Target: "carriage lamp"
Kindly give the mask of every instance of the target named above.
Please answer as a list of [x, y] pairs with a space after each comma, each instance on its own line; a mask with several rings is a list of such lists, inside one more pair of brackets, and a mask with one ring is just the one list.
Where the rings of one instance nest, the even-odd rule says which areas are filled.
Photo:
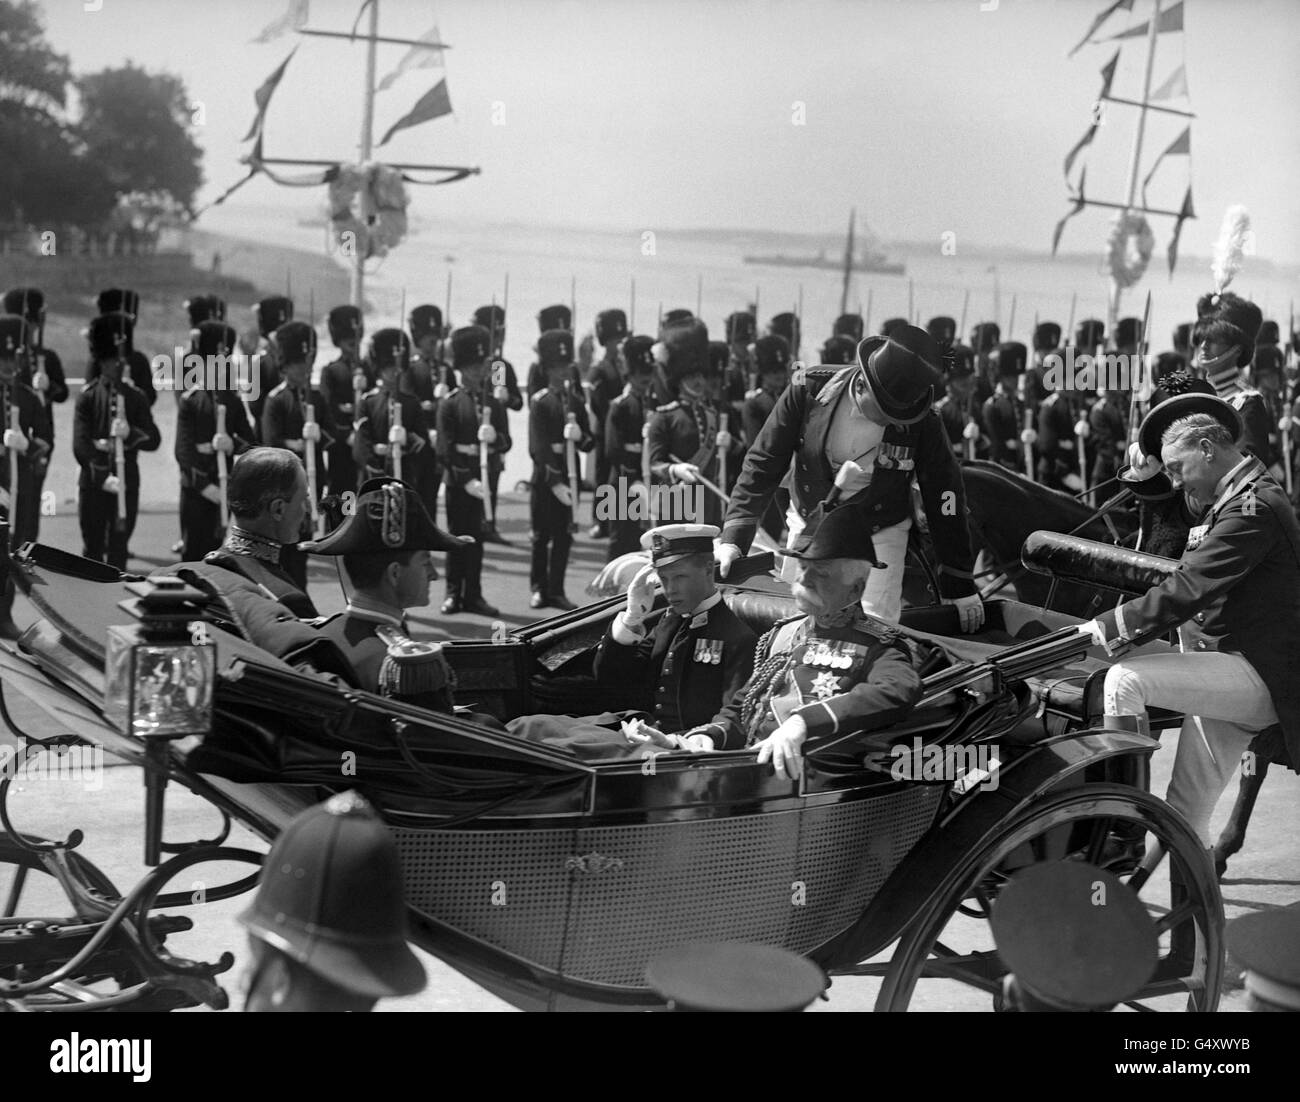
[[122, 733], [143, 739], [145, 751], [145, 819], [144, 864], [154, 867], [161, 862], [164, 797], [170, 766], [168, 740], [207, 733], [212, 720], [216, 649], [209, 638], [203, 615], [204, 594], [178, 579], [160, 579], [129, 584], [126, 589], [135, 596], [118, 604], [138, 623], [109, 627], [106, 652], [104, 714]]

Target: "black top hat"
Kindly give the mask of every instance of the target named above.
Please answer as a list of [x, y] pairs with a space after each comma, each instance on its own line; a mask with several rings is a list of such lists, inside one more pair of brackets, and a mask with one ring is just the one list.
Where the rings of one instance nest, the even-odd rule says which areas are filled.
[[725, 322], [725, 328], [726, 338], [729, 343], [750, 343], [754, 340], [756, 333], [756, 320], [753, 314], [740, 310], [729, 315]]
[[543, 332], [538, 341], [537, 350], [540, 365], [545, 369], [571, 366], [574, 362], [574, 344], [572, 331], [557, 328]]
[[949, 316], [934, 316], [927, 322], [926, 331], [940, 344], [951, 344], [956, 340], [957, 321]]
[[627, 338], [622, 347], [622, 354], [629, 373], [639, 375], [653, 373], [655, 366], [653, 350], [655, 342], [652, 337], [645, 335], [634, 335]]
[[132, 290], [117, 288], [110, 288], [100, 292], [97, 297], [97, 309], [101, 315], [120, 312], [129, 315], [133, 323], [138, 315], [139, 307], [139, 294]]
[[991, 352], [1000, 342], [1000, 327], [994, 322], [982, 322], [975, 325], [972, 331], [972, 346], [978, 355]]
[[911, 324], [908, 319], [900, 317], [887, 318], [882, 324], [881, 329], [881, 335], [890, 336]]
[[777, 371], [787, 371], [790, 365], [791, 357], [789, 344], [781, 336], [771, 335], [761, 338], [755, 342], [754, 349], [756, 368], [760, 374]]
[[1033, 346], [1036, 351], [1053, 351], [1059, 346], [1062, 331], [1060, 325], [1054, 322], [1048, 321], [1040, 323], [1035, 329], [1033, 336]]
[[641, 548], [650, 552], [652, 565], [656, 567], [666, 566], [690, 555], [701, 554], [712, 556], [714, 539], [720, 535], [720, 529], [712, 524], [678, 523], [659, 526], [648, 531], [641, 537]]
[[[1055, 861], [1032, 865], [1017, 874], [1000, 891], [989, 918], [998, 954], [1026, 993], [1046, 1006], [1067, 1009], [1092, 1009], [1117, 1005], [1140, 991], [1153, 974], [1159, 960], [1158, 933], [1140, 897], [1113, 874], [1083, 862]], [[1103, 885], [1105, 906], [1097, 906], [1099, 885]]]
[[0, 358], [15, 358], [25, 345], [28, 322], [20, 315], [7, 313], [0, 316]]
[[849, 337], [856, 342], [862, 341], [865, 327], [862, 315], [855, 313], [848, 313], [838, 316], [833, 324], [833, 335], [841, 335]]
[[1134, 317], [1125, 317], [1118, 320], [1115, 330], [1115, 341], [1118, 348], [1136, 347], [1141, 341], [1141, 319]]
[[840, 366], [854, 363], [856, 359], [857, 342], [849, 336], [840, 334], [830, 337], [823, 346], [821, 352], [821, 364]]
[[385, 328], [375, 332], [371, 340], [370, 353], [371, 361], [378, 372], [393, 366], [402, 372], [410, 366], [411, 340], [404, 331], [394, 328]]
[[924, 417], [934, 400], [934, 392], [942, 383], [942, 356], [938, 345], [925, 330], [905, 324], [893, 337], [875, 336], [864, 339], [858, 347], [858, 362], [875, 399], [883, 412], [893, 421], [904, 424], [912, 423]]
[[6, 292], [3, 299], [3, 312], [23, 317], [33, 324], [38, 324], [45, 312], [45, 297], [42, 291], [33, 287], [22, 287], [12, 289]]
[[454, 331], [451, 338], [453, 362], [453, 367], [458, 368], [471, 367], [485, 362], [492, 356], [491, 336], [487, 328], [477, 324], [459, 328]]
[[1256, 341], [1257, 345], [1275, 345], [1279, 343], [1280, 339], [1279, 324], [1273, 320], [1267, 320], [1262, 322]]
[[730, 361], [730, 347], [727, 342], [718, 340], [710, 340], [708, 347], [708, 354], [710, 370], [713, 375], [720, 377], [725, 371]]
[[1165, 431], [1174, 421], [1196, 414], [1208, 414], [1225, 427], [1232, 435], [1234, 441], [1239, 441], [1243, 431], [1242, 421], [1236, 410], [1223, 400], [1212, 394], [1193, 392], [1172, 397], [1151, 409], [1144, 418], [1139, 428], [1138, 441], [1142, 452], [1149, 457], [1161, 459], [1161, 440]]
[[226, 317], [226, 302], [215, 294], [199, 294], [188, 299], [184, 304], [189, 316], [191, 328], [197, 328], [205, 321], [224, 321]]
[[505, 324], [505, 310], [500, 306], [495, 304], [480, 307], [474, 311], [474, 323], [487, 329], [499, 328]]
[[569, 306], [561, 303], [541, 308], [537, 316], [540, 334], [552, 330], [572, 330], [572, 314]]
[[945, 379], [965, 378], [971, 376], [975, 373], [974, 354], [972, 349], [962, 344], [954, 344], [944, 352]]
[[1089, 352], [1104, 343], [1105, 337], [1105, 327], [1104, 322], [1098, 319], [1082, 319], [1076, 327], [1075, 346]]
[[819, 503], [808, 516], [805, 528], [784, 553], [790, 557], [811, 561], [838, 559], [854, 559], [866, 562], [876, 569], [886, 569], [886, 565], [877, 560], [871, 536], [871, 515], [851, 500], [829, 508], [823, 503]]
[[689, 374], [708, 372], [708, 331], [703, 322], [691, 317], [664, 326], [661, 338], [667, 357], [665, 373], [670, 383], [676, 383]]
[[358, 307], [348, 304], [332, 307], [327, 316], [327, 329], [332, 343], [337, 347], [341, 347], [343, 341], [351, 339], [360, 340], [364, 333], [364, 325], [362, 313]]
[[598, 342], [603, 345], [616, 340], [622, 340], [628, 336], [628, 324], [625, 312], [620, 309], [608, 309], [598, 313], [595, 324], [595, 335]]
[[422, 990], [426, 981], [424, 968], [407, 943], [408, 931], [400, 855], [391, 833], [362, 797], [346, 792], [296, 816], [277, 837], [265, 863], [256, 897], [238, 919], [252, 934], [341, 988], [361, 995], [375, 997], [408, 995]]
[[280, 327], [294, 318], [294, 303], [288, 296], [276, 295], [260, 300], [253, 308], [260, 334], [268, 338]]
[[281, 326], [275, 331], [274, 340], [285, 364], [306, 362], [309, 367], [313, 364], [317, 351], [317, 336], [313, 327], [306, 322], [298, 321], [290, 321]]
[[401, 480], [380, 477], [368, 480], [358, 489], [354, 512], [322, 540], [300, 544], [303, 550], [322, 555], [342, 555], [422, 550], [437, 551], [461, 550], [467, 542], [442, 530], [435, 524], [416, 490]]
[[792, 312], [785, 312], [774, 315], [769, 321], [768, 330], [770, 334], [785, 337], [792, 351], [798, 348], [799, 344], [800, 325], [798, 316]]
[[1229, 922], [1226, 931], [1228, 952], [1244, 967], [1246, 991], [1260, 1002], [1289, 1011], [1300, 1010], [1300, 908], [1293, 905], [1242, 915]]
[[133, 322], [131, 316], [123, 312], [113, 312], [101, 315], [91, 320], [87, 333], [92, 357], [96, 359], [113, 359], [127, 355], [132, 349]]
[[990, 357], [998, 377], [1017, 376], [1021, 374], [1026, 370], [1028, 359], [1028, 353], [1025, 344], [1018, 342], [1005, 342], [998, 345]]
[[201, 356], [228, 356], [238, 347], [238, 334], [233, 327], [220, 320], [205, 320], [191, 331], [191, 350]]

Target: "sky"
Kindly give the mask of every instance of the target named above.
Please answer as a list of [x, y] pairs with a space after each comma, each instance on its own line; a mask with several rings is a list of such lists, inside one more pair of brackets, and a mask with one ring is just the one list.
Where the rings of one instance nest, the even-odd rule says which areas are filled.
[[[455, 113], [398, 134], [377, 155], [394, 161], [478, 165], [483, 174], [446, 188], [411, 188], [416, 216], [616, 229], [749, 228], [841, 233], [851, 206], [886, 241], [955, 240], [1046, 251], [1056, 222], [1069, 208], [1062, 160], [1090, 123], [1103, 68], [1120, 43], [1090, 44], [1066, 59], [1107, 0], [441, 0], [380, 0], [380, 34], [415, 39], [437, 24], [446, 43], [445, 70], [410, 71], [375, 99], [376, 139], [444, 74]], [[301, 42], [269, 111], [264, 152], [271, 156], [354, 160], [358, 154], [365, 47], [289, 34], [267, 45], [250, 42], [290, 0], [42, 0], [47, 36], [80, 73], [127, 62], [180, 75], [203, 116], [194, 133], [205, 154], [201, 205], [239, 179], [256, 86]], [[1252, 214], [1259, 255], [1284, 264], [1300, 264], [1300, 138], [1295, 119], [1300, 97], [1300, 4], [1293, 0], [1186, 0], [1185, 32], [1158, 36], [1154, 84], [1185, 64], [1190, 98], [1168, 103], [1194, 112], [1191, 156], [1167, 159], [1147, 191], [1152, 207], [1178, 208], [1191, 173], [1198, 219], [1184, 228], [1183, 251], [1208, 255], [1226, 206], [1243, 202]], [[1086, 159], [1088, 196], [1123, 202], [1137, 110], [1111, 104]], [[1113, 95], [1141, 98], [1145, 38], [1124, 40]], [[1103, 238], [1110, 212], [1092, 209], [1068, 224], [1062, 249], [1091, 252]], [[1182, 118], [1149, 114], [1141, 175], [1187, 123]], [[261, 178], [229, 201], [280, 204], [301, 214], [304, 195]], [[309, 28], [348, 30], [360, 3], [312, 0]], [[1101, 38], [1148, 20], [1155, 0], [1135, 0], [1133, 13], [1117, 12], [1100, 31]], [[397, 63], [406, 47], [381, 44], [376, 67], [380, 77]], [[1172, 220], [1152, 219], [1160, 251]]]

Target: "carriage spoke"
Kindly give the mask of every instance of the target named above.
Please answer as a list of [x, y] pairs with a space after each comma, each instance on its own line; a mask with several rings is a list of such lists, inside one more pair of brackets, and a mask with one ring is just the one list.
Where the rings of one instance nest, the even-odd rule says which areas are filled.
[[1195, 916], [1197, 908], [1193, 900], [1188, 898], [1156, 920], [1155, 925], [1157, 935], [1161, 935], [1182, 924]]
[[16, 915], [18, 903], [24, 886], [28, 870], [25, 865], [15, 865], [14, 879], [11, 884], [4, 911], [0, 913], [0, 917], [12, 917]]
[[1093, 822], [1093, 835], [1089, 842], [1084, 858], [1085, 862], [1092, 865], [1099, 866], [1108, 841], [1112, 833], [1113, 820], [1109, 818], [1099, 818]]

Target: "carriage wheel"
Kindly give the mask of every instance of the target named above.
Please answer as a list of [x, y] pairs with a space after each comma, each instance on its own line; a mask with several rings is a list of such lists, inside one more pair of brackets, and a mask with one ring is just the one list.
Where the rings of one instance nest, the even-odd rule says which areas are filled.
[[1047, 794], [1011, 823], [986, 847], [967, 856], [957, 870], [954, 887], [905, 930], [888, 965], [875, 1009], [900, 1012], [910, 1006], [918, 979], [952, 981], [988, 993], [990, 1009], [1008, 971], [995, 950], [987, 917], [1000, 885], [1029, 864], [1068, 858], [1098, 864], [1114, 831], [1125, 824], [1137, 824], [1149, 832], [1147, 846], [1158, 840], [1168, 856], [1152, 878], [1133, 883], [1159, 934], [1160, 960], [1151, 981], [1122, 1007], [1137, 1010], [1214, 1011], [1218, 1005], [1223, 969], [1223, 907], [1211, 856], [1188, 825], [1162, 801], [1146, 793], [1122, 785], [1094, 784]]

